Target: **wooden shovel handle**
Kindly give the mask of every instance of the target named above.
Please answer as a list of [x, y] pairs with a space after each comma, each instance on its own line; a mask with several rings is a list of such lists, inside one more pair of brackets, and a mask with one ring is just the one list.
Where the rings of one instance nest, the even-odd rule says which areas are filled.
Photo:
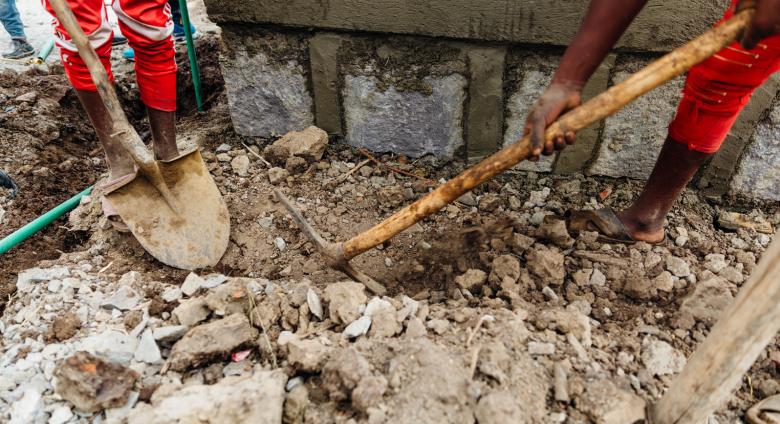
[[[568, 131], [578, 131], [613, 114], [632, 101], [655, 88], [682, 74], [732, 43], [747, 26], [753, 14], [753, 10], [746, 10], [685, 45], [666, 55], [630, 77], [563, 116], [546, 130], [546, 136], [549, 141], [556, 134]], [[382, 243], [426, 217], [438, 211], [472, 189], [529, 157], [531, 150], [530, 138], [526, 136], [518, 142], [499, 151], [451, 180], [419, 200], [399, 211], [367, 231], [358, 235], [343, 244], [344, 257], [348, 260]]]
[[113, 86], [109, 81], [107, 72], [77, 20], [66, 0], [50, 0], [50, 4], [60, 22], [66, 30], [79, 51], [79, 55], [87, 67], [113, 123], [112, 137], [117, 139], [139, 165], [143, 168], [151, 166], [154, 162], [154, 158], [128, 121], [119, 101]]

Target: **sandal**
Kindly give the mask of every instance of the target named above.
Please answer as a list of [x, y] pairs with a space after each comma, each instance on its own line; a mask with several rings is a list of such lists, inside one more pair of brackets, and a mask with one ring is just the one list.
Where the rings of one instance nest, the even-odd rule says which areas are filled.
[[746, 415], [747, 421], [751, 424], [780, 424], [780, 395], [775, 395], [763, 400], [749, 409]]
[[[636, 243], [638, 240], [633, 239], [625, 226], [620, 220], [614, 210], [610, 208], [595, 210], [567, 211], [567, 227], [570, 232], [576, 234], [585, 231], [594, 231], [599, 233], [599, 241], [628, 244]], [[654, 243], [648, 243], [654, 245], [665, 242], [665, 237], [661, 240]]]

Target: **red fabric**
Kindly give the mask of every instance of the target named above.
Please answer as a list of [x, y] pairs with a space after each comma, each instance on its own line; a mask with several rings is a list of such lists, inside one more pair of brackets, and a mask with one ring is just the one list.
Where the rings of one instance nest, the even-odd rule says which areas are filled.
[[[774, 36], [764, 40], [753, 50], [745, 51], [739, 43], [735, 43], [690, 70], [676, 116], [669, 128], [669, 135], [673, 140], [687, 145], [692, 150], [708, 153], [714, 153], [718, 151], [745, 105], [748, 103], [754, 91], [766, 81], [772, 74], [780, 69], [780, 36]], [[723, 21], [732, 17], [737, 0], [732, 0], [732, 4], [724, 16]]]
[[[176, 70], [174, 43], [171, 36], [172, 26], [170, 10], [166, 0], [113, 0], [113, 7], [116, 12], [122, 32], [128, 39], [129, 46], [134, 49], [136, 76], [142, 101], [150, 108], [166, 111], [176, 111]], [[112, 32], [106, 17], [106, 11], [103, 0], [67, 0], [82, 28], [96, 51], [113, 82], [110, 61]], [[88, 70], [64, 29], [55, 18], [55, 33], [66, 73], [76, 89], [90, 91], [97, 91]], [[48, 0], [44, 0], [46, 9], [54, 16]]]

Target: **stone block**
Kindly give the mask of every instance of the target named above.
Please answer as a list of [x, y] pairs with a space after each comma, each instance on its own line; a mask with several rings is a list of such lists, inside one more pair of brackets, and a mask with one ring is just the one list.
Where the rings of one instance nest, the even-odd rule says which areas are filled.
[[[628, 177], [636, 179], [646, 179], [651, 172], [667, 134], [668, 126], [675, 114], [684, 84], [684, 77], [679, 77], [659, 87], [636, 100], [612, 116], [606, 119], [598, 155], [589, 170], [591, 174], [603, 175], [613, 177]], [[616, 67], [612, 85], [621, 82], [647, 64], [648, 60], [636, 57], [622, 57]]]
[[236, 132], [245, 136], [268, 137], [281, 135], [293, 130], [299, 130], [314, 124], [313, 101], [308, 86], [306, 70], [309, 66], [298, 55], [301, 47], [296, 40], [282, 36], [266, 37], [261, 34], [243, 36], [224, 29], [225, 45], [229, 50], [223, 53], [220, 61], [227, 91], [231, 116]]
[[340, 77], [338, 67], [338, 52], [346, 37], [330, 33], [319, 33], [310, 39], [309, 43], [312, 83], [314, 94], [316, 121], [319, 127], [331, 134], [342, 134], [342, 115], [339, 88]]
[[384, 86], [377, 77], [348, 75], [345, 78], [343, 93], [346, 128], [346, 141], [353, 146], [362, 147], [378, 152], [393, 152], [413, 157], [418, 157], [429, 154], [441, 157], [452, 157], [458, 148], [464, 144], [463, 127], [464, 104], [466, 97], [467, 82], [465, 77], [459, 74], [453, 74], [446, 76], [429, 76], [422, 78], [421, 82], [429, 88], [428, 93], [412, 90], [400, 90], [394, 85]]
[[780, 101], [776, 101], [767, 117], [758, 125], [752, 142], [747, 148], [740, 163], [731, 185], [734, 192], [751, 198], [767, 200], [780, 201]]
[[467, 51], [470, 73], [467, 134], [468, 154], [469, 158], [480, 158], [493, 153], [500, 147], [503, 128], [504, 88], [504, 76], [506, 52], [506, 48], [484, 47], [477, 47], [469, 46]]
[[[521, 52], [511, 58], [511, 68], [509, 72], [509, 81], [510, 93], [506, 105], [506, 129], [504, 133], [503, 148], [522, 139], [527, 114], [549, 84], [555, 71], [560, 55], [554, 54], [547, 54], [539, 55], [526, 52]], [[537, 162], [524, 161], [517, 165], [516, 169], [528, 171], [543, 172], [548, 172], [552, 170], [556, 155], [544, 156]]]

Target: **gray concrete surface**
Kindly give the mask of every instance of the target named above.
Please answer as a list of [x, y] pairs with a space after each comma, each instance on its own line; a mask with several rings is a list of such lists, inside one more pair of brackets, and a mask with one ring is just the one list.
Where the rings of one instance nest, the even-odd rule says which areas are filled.
[[759, 124], [752, 142], [747, 148], [732, 182], [732, 189], [737, 193], [753, 198], [780, 201], [780, 100], [776, 100], [767, 117]]

